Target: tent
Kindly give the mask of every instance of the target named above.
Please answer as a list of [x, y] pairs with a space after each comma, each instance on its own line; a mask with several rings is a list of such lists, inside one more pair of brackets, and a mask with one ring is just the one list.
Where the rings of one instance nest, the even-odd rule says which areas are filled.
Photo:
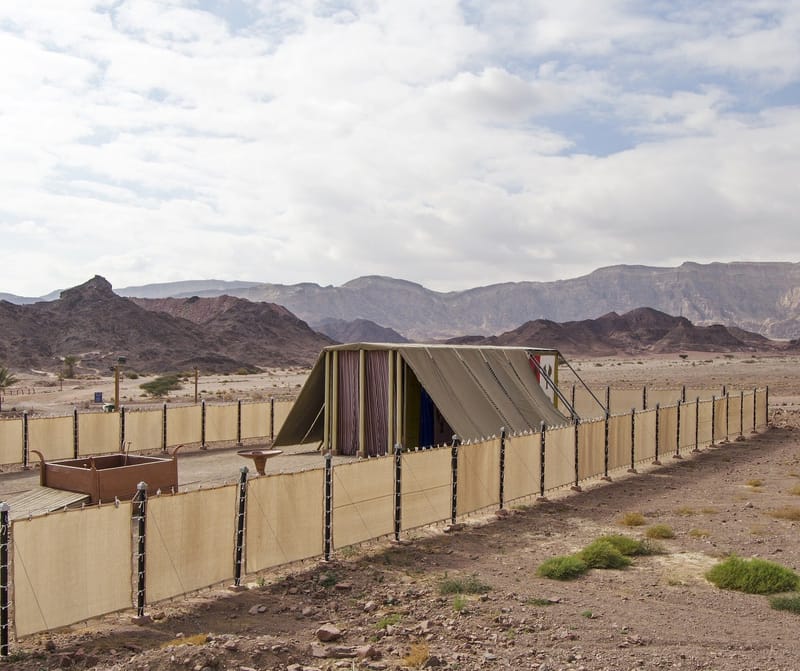
[[275, 439], [275, 447], [315, 443], [338, 454], [373, 456], [389, 453], [397, 442], [408, 448], [445, 444], [456, 434], [461, 440], [477, 440], [499, 434], [502, 428], [514, 433], [539, 429], [542, 422], [547, 426], [562, 425], [568, 420], [558, 409], [558, 401], [551, 383], [557, 384], [559, 353], [553, 349], [443, 345], [359, 343], [327, 347], [321, 353], [298, 397]]

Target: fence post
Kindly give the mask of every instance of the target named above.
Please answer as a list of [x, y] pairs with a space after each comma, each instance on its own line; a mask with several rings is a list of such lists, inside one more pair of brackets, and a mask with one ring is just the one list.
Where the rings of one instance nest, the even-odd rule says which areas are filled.
[[757, 429], [757, 387], [753, 389], [753, 425], [752, 432], [755, 433]]
[[120, 430], [120, 452], [124, 452], [124, 448], [126, 436], [126, 425], [125, 423], [126, 411], [124, 406], [119, 406]]
[[137, 618], [141, 619], [145, 617], [146, 592], [146, 565], [145, 561], [146, 557], [146, 518], [147, 496], [147, 482], [138, 482], [137, 487], [136, 503], [137, 541], [136, 559], [137, 561]]
[[710, 446], [714, 447], [715, 441], [715, 433], [716, 411], [716, 396], [712, 394], [712, 401], [711, 424], [711, 439]]
[[[609, 451], [609, 429], [610, 413], [608, 409], [610, 406], [607, 404], [605, 415], [604, 428], [604, 474], [602, 479], [606, 481], [612, 481], [608, 473]], [[608, 394], [607, 396], [607, 402], [608, 400]]]
[[325, 456], [324, 501], [324, 561], [330, 561], [332, 546], [332, 502], [333, 492], [332, 455], [329, 449]]
[[23, 470], [29, 470], [29, 420], [27, 411], [23, 411], [22, 422], [23, 420], [23, 439], [22, 466]]
[[655, 465], [659, 465], [662, 463], [659, 459], [659, 451], [660, 447], [659, 443], [660, 421], [660, 403], [656, 403], [655, 410], [655, 457], [652, 463]]
[[769, 387], [768, 384], [765, 388], [765, 397], [764, 424], [765, 428], [769, 428]]
[[247, 486], [247, 481], [248, 467], [244, 466], [240, 469], [239, 492], [237, 518], [236, 545], [235, 550], [235, 565], [234, 588], [240, 588], [243, 571], [243, 554], [246, 514]]
[[635, 425], [636, 409], [632, 407], [631, 412], [631, 460], [630, 467], [627, 472], [632, 473], [637, 473], [635, 466]]
[[729, 423], [730, 419], [729, 404], [730, 394], [726, 389], [725, 400], [725, 434], [723, 442], [728, 442], [730, 434], [730, 425]]
[[206, 439], [206, 400], [202, 398], [201, 403], [201, 445], [200, 450], [207, 450]]
[[700, 400], [698, 395], [695, 402], [695, 436], [694, 447], [693, 452], [700, 452], [699, 445], [699, 406]]
[[643, 410], [647, 410], [647, 400], [648, 402], [647, 393], [647, 388], [645, 384], [643, 387], [642, 404], [642, 408]]
[[681, 394], [681, 402], [685, 403], [686, 399], [686, 386], [685, 383], [682, 387]]
[[394, 447], [395, 471], [394, 504], [394, 533], [395, 541], [399, 541], [400, 537], [402, 520], [402, 456], [401, 451], [402, 447], [400, 443], [396, 443]]
[[237, 446], [242, 447], [242, 403], [241, 399], [237, 399]]
[[543, 420], [540, 425], [541, 440], [540, 441], [540, 499], [545, 500], [545, 458], [546, 434], [547, 430], [545, 422]]
[[9, 544], [10, 534], [9, 517], [10, 505], [5, 502], [0, 502], [0, 657], [9, 657], [9, 651]]
[[739, 437], [743, 438], [744, 434], [743, 427], [743, 421], [744, 413], [743, 409], [744, 401], [744, 397], [745, 395], [743, 389], [740, 393], [740, 402], [739, 425]]
[[574, 483], [571, 489], [578, 492], [582, 490], [579, 484], [579, 431], [580, 419], [576, 417], [574, 421]]
[[275, 413], [275, 401], [274, 397], [270, 397], [270, 417], [269, 415], [270, 422], [270, 440], [274, 442], [274, 435]]
[[162, 452], [167, 452], [167, 405], [164, 401], [162, 408]]
[[451, 454], [451, 481], [452, 485], [451, 490], [451, 523], [455, 525], [457, 517], [457, 501], [458, 479], [458, 448], [460, 443], [460, 439], [458, 435], [453, 435], [452, 439]]
[[611, 400], [611, 392], [610, 387], [608, 384], [606, 390], [606, 395], [605, 399], [606, 403], [606, 414], [610, 414]]
[[78, 412], [77, 408], [73, 408], [73, 458], [78, 460], [79, 454], [79, 431]]
[[681, 441], [680, 442], [681, 435], [681, 414], [682, 402], [680, 399], [677, 404], [677, 417], [676, 438], [675, 453], [673, 458], [678, 459], [683, 459], [680, 453]]
[[576, 387], [573, 383], [571, 390], [571, 405], [573, 409], [575, 409], [576, 397]]
[[505, 464], [506, 432], [505, 427], [501, 427], [500, 442], [499, 467], [499, 508], [504, 509], [504, 486]]

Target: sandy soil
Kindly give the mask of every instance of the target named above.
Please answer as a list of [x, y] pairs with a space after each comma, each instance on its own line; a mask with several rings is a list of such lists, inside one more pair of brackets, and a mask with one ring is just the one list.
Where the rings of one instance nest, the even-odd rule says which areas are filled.
[[[658, 468], [646, 467], [637, 475], [621, 474], [611, 483], [595, 483], [581, 493], [563, 491], [546, 502], [525, 502], [501, 516], [490, 514], [469, 518], [464, 529], [445, 534], [440, 527], [415, 532], [407, 546], [382, 541], [339, 552], [332, 563], [310, 562], [252, 578], [247, 591], [211, 590], [150, 608], [152, 623], [133, 625], [130, 612], [14, 644], [12, 668], [24, 671], [53, 668], [142, 670], [390, 669], [394, 668], [584, 670], [650, 669], [785, 670], [800, 668], [797, 652], [798, 615], [772, 610], [765, 597], [719, 590], [704, 579], [704, 572], [727, 553], [770, 559], [800, 571], [799, 522], [774, 516], [781, 509], [800, 512], [800, 461], [797, 358], [700, 355], [678, 358], [574, 361], [579, 374], [591, 384], [676, 386], [728, 384], [738, 389], [770, 384], [773, 426], [764, 433], [710, 448]], [[574, 582], [556, 582], [535, 576], [536, 569], [544, 559], [579, 549], [601, 534], [613, 532], [639, 537], [653, 524], [669, 525], [676, 537], [662, 541], [667, 554], [637, 558], [626, 571], [592, 571]], [[485, 595], [441, 595], [440, 589], [445, 579], [474, 577], [491, 588]], [[618, 520], [627, 512], [642, 513], [644, 527], [623, 527]], [[337, 627], [340, 637], [323, 643], [317, 630], [327, 622]]]

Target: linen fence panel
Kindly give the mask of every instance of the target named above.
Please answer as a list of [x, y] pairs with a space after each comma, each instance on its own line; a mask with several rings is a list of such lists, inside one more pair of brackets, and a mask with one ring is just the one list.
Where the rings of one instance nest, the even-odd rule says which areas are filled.
[[573, 484], [575, 479], [574, 454], [574, 426], [570, 425], [557, 429], [548, 429], [545, 436], [545, 489], [550, 490], [567, 485]]
[[173, 495], [148, 498], [146, 529], [146, 591], [148, 604], [208, 587], [233, 578], [238, 485], [230, 485], [222, 487]]
[[641, 389], [636, 390], [616, 389], [611, 389], [610, 396], [610, 404], [612, 414], [621, 414], [630, 413], [631, 409], [642, 410], [643, 394]]
[[36, 418], [29, 419], [28, 425], [29, 435], [29, 450], [39, 450], [48, 460], [63, 459], [68, 459], [74, 456], [73, 416], [64, 417]]
[[229, 441], [235, 441], [237, 437], [238, 405], [234, 404], [221, 404], [219, 405], [206, 405], [206, 441], [211, 443]]
[[663, 406], [675, 405], [681, 399], [682, 391], [679, 389], [672, 390], [654, 389], [647, 389], [647, 402], [648, 408], [655, 408], [656, 404]]
[[631, 427], [632, 417], [630, 413], [622, 415], [612, 416], [609, 420], [609, 458], [608, 465], [609, 471], [621, 468], [626, 468], [630, 467], [631, 461]]
[[0, 464], [17, 464], [22, 463], [23, 420], [19, 419], [12, 419], [10, 420], [0, 420]]
[[756, 428], [760, 429], [762, 428], [766, 428], [767, 424], [767, 402], [768, 398], [766, 389], [760, 389], [756, 391]]
[[726, 438], [727, 438], [727, 428], [726, 405], [726, 401], [725, 397], [715, 399], [714, 404], [715, 408], [714, 427], [714, 439], [718, 442]]
[[12, 523], [13, 551], [14, 621], [17, 638], [53, 629], [132, 607], [132, 558], [131, 503], [121, 503], [118, 508], [114, 505], [94, 506], [81, 510], [71, 510], [25, 520], [17, 520]]
[[293, 401], [275, 401], [274, 406], [274, 424], [271, 429], [273, 435], [277, 435], [277, 434], [283, 425], [293, 405]]
[[594, 421], [581, 423], [578, 428], [579, 434], [578, 450], [579, 466], [579, 479], [583, 480], [604, 475], [605, 437], [605, 424], [603, 419]]
[[333, 471], [333, 544], [336, 549], [389, 534], [394, 531], [394, 459], [389, 456], [334, 466]]
[[451, 470], [451, 448], [443, 448], [409, 452], [401, 454], [401, 529], [406, 530], [449, 519], [451, 514], [452, 483]]
[[745, 392], [743, 407], [743, 433], [751, 433], [755, 431], [754, 419], [755, 397], [755, 393], [752, 391], [748, 392]]
[[742, 403], [741, 392], [737, 392], [729, 397], [729, 403], [728, 410], [729, 414], [728, 427], [728, 437], [733, 438], [737, 437], [743, 433], [742, 428], [743, 421], [742, 412]]
[[659, 408], [659, 428], [658, 435], [659, 457], [675, 454], [677, 446], [677, 406], [669, 406]]
[[146, 450], [160, 449], [162, 445], [162, 411], [126, 411], [125, 416], [125, 427], [124, 440], [126, 445], [125, 449], [134, 452], [140, 452]]
[[575, 410], [582, 419], [591, 419], [604, 416], [605, 412], [605, 408], [600, 404], [604, 402], [605, 388], [600, 393], [594, 392], [601, 403], [598, 403], [585, 388], [577, 386], [575, 396]]
[[712, 418], [713, 400], [707, 400], [705, 401], [700, 401], [698, 409], [698, 447], [709, 446], [712, 436]]
[[686, 402], [693, 401], [699, 398], [701, 401], [713, 399], [712, 397], [721, 395], [722, 391], [721, 387], [715, 388], [686, 388]]
[[120, 419], [118, 413], [85, 413], [78, 415], [79, 455], [93, 455], [120, 452]]
[[527, 434], [506, 439], [504, 479], [504, 499], [509, 501], [539, 494], [540, 490], [541, 443], [541, 434]]
[[656, 412], [654, 409], [640, 412], [636, 414], [635, 422], [635, 444], [634, 448], [635, 460], [637, 462], [655, 458], [655, 443], [656, 435], [655, 430], [656, 426]]
[[324, 528], [324, 468], [297, 472], [271, 475], [248, 480], [246, 540], [246, 570], [250, 573], [323, 554]]
[[200, 443], [202, 439], [202, 406], [198, 405], [168, 408], [167, 413], [167, 445], [171, 446], [196, 443]]
[[269, 438], [270, 434], [270, 404], [267, 402], [258, 402], [254, 403], [242, 403], [242, 439], [261, 438]]
[[680, 405], [680, 452], [685, 452], [694, 449], [695, 444], [697, 421], [697, 409], [698, 405], [694, 400]]
[[458, 452], [457, 515], [462, 515], [494, 505], [499, 505], [500, 439], [494, 439], [481, 443], [459, 446]]

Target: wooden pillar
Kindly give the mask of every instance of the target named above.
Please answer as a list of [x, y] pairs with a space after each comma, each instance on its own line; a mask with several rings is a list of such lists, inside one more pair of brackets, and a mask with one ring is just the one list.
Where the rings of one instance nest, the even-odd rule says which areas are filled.
[[395, 431], [396, 441], [403, 446], [407, 447], [404, 431], [405, 413], [404, 397], [405, 397], [403, 382], [404, 378], [404, 362], [398, 351], [396, 356], [395, 387], [396, 385], [395, 396], [395, 402], [396, 406], [395, 415]]
[[330, 447], [331, 431], [330, 433], [331, 411], [331, 357], [332, 355], [330, 351], [326, 351], [324, 365], [324, 398], [323, 421], [323, 450], [327, 451]]
[[366, 407], [366, 350], [359, 350], [358, 378], [359, 388], [358, 392], [359, 404], [358, 429], [358, 443], [357, 452], [362, 457], [367, 457], [366, 446], [366, 429], [365, 425]]
[[390, 349], [387, 353], [388, 380], [387, 399], [388, 404], [387, 411], [387, 454], [391, 454], [395, 448], [394, 433], [395, 422], [394, 417], [395, 406], [394, 399], [395, 384], [394, 381], [394, 361], [396, 353]]
[[331, 441], [330, 443], [332, 454], [339, 454], [338, 447], [338, 351], [334, 350], [332, 353], [331, 366], [331, 407], [330, 411], [331, 421]]

